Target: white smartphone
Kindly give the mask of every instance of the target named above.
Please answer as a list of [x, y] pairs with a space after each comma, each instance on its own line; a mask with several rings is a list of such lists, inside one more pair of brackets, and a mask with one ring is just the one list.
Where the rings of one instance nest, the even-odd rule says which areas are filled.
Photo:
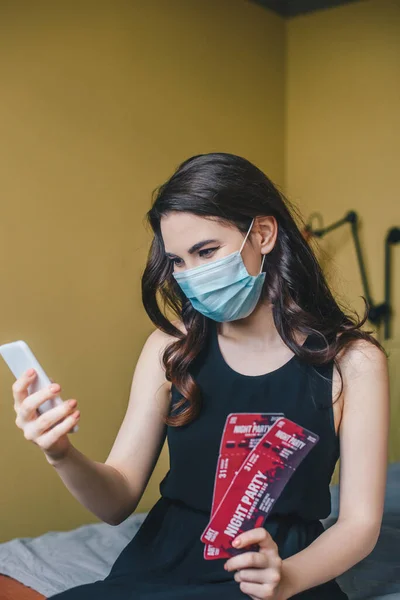
[[[34, 368], [37, 374], [33, 383], [28, 386], [28, 393], [31, 394], [38, 391], [43, 388], [48, 386], [52, 383], [29, 347], [27, 343], [22, 340], [18, 340], [7, 344], [0, 345], [0, 353], [15, 377], [18, 378], [26, 371], [31, 368]], [[61, 397], [57, 395], [53, 398], [46, 400], [39, 406], [37, 410], [39, 414], [43, 413], [58, 405], [63, 403]], [[78, 425], [75, 425], [69, 432], [78, 432]]]

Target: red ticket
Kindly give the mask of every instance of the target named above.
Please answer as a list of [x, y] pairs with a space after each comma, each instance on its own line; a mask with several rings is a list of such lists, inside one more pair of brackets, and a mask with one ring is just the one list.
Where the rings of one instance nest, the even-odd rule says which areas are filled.
[[234, 549], [231, 544], [232, 540], [242, 532], [262, 526], [278, 497], [298, 466], [318, 441], [317, 435], [282, 416], [274, 423], [244, 460], [207, 526], [200, 538], [203, 542], [221, 550], [220, 555], [207, 558], [221, 558], [223, 553], [230, 557], [245, 551], [249, 551], [249, 547], [242, 549]]
[[283, 413], [230, 413], [227, 418], [221, 440], [220, 452], [218, 459], [215, 480], [211, 515], [213, 515], [216, 509], [220, 503], [233, 479], [241, 466], [244, 460], [278, 418], [284, 416]]
[[[239, 413], [230, 413], [227, 417], [221, 439], [220, 452], [218, 459], [215, 479], [211, 515], [213, 515], [242, 464], [244, 460], [271, 426], [284, 413], [256, 413], [243, 412]], [[230, 555], [219, 548], [206, 543], [203, 555], [206, 560], [211, 560], [219, 558], [229, 558]]]

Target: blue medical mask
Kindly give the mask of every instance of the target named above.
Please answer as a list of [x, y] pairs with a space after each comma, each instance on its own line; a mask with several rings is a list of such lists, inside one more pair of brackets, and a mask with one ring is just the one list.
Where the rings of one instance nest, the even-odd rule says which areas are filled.
[[172, 273], [175, 279], [195, 309], [207, 317], [218, 322], [232, 321], [246, 317], [252, 313], [260, 297], [265, 278], [265, 272], [262, 272], [265, 256], [263, 258], [259, 274], [255, 276], [249, 274], [241, 257], [241, 253], [254, 222], [254, 217], [240, 249], [226, 256], [203, 265], [180, 272]]

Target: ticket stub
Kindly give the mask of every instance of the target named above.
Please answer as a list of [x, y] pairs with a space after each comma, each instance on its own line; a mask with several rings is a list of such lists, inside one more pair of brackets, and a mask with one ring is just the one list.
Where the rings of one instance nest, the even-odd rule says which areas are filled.
[[277, 419], [267, 432], [245, 459], [200, 538], [204, 543], [220, 549], [229, 556], [237, 555], [238, 550], [233, 548], [231, 544], [234, 538], [243, 532], [263, 525], [275, 502], [298, 466], [318, 441], [319, 436], [284, 417]]
[[[213, 515], [244, 460], [259, 441], [277, 419], [285, 414], [281, 413], [256, 413], [242, 412], [240, 413], [230, 413], [227, 417], [221, 439], [220, 452], [218, 459], [215, 479], [211, 515]], [[229, 557], [222, 549], [206, 544], [204, 550], [204, 558], [208, 560]]]

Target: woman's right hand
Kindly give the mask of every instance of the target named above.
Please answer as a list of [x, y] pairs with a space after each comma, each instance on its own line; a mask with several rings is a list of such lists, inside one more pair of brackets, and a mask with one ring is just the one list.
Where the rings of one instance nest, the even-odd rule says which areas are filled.
[[71, 445], [67, 435], [70, 431], [79, 421], [80, 413], [76, 409], [77, 402], [74, 398], [66, 401], [39, 415], [37, 408], [45, 401], [54, 397], [60, 393], [61, 387], [54, 382], [49, 386], [29, 395], [27, 389], [34, 381], [37, 375], [35, 370], [32, 375], [28, 375], [29, 369], [15, 381], [12, 387], [16, 417], [15, 422], [18, 428], [22, 429], [26, 439], [31, 441], [41, 448], [50, 461], [60, 460], [65, 457]]

